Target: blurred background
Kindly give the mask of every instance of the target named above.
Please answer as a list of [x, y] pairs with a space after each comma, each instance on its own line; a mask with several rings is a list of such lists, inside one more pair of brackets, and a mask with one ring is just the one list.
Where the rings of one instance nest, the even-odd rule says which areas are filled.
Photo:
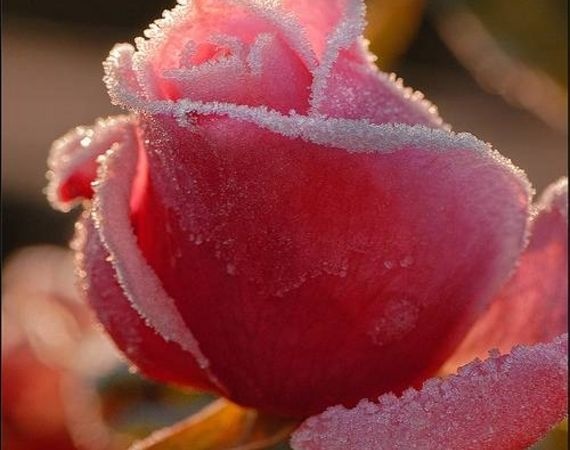
[[[102, 82], [102, 62], [115, 42], [130, 42], [165, 9], [173, 6], [173, 0], [108, 0], [74, 1], [4, 0], [3, 5], [2, 197], [3, 331], [3, 430], [8, 434], [6, 449], [124, 448], [134, 439], [182, 418], [212, 400], [205, 396], [158, 386], [133, 375], [93, 326], [88, 312], [77, 301], [72, 282], [72, 261], [63, 249], [73, 234], [74, 215], [52, 212], [44, 196], [46, 160], [51, 142], [77, 124], [91, 124], [95, 118], [119, 112], [110, 104]], [[527, 172], [538, 193], [552, 181], [567, 173], [568, 0], [369, 0], [367, 37], [382, 69], [395, 72], [439, 107], [442, 117], [457, 131], [468, 131], [488, 142]], [[567, 448], [556, 432], [542, 448]], [[37, 322], [38, 307], [48, 319]], [[79, 416], [90, 418], [80, 421], [69, 419]], [[75, 398], [72, 406], [64, 398]]]

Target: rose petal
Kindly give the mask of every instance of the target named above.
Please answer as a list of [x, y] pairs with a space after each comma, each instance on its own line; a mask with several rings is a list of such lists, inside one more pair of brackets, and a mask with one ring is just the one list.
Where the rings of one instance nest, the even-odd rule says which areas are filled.
[[542, 437], [567, 415], [568, 351], [566, 334], [550, 343], [527, 347], [517, 347], [507, 356], [493, 356], [484, 362], [476, 361], [460, 369], [458, 375], [443, 379], [433, 379], [425, 383], [421, 391], [407, 390], [400, 399], [391, 394], [380, 397], [377, 404], [364, 400], [355, 408], [350, 410], [337, 406], [309, 419], [294, 434], [291, 442], [294, 450], [409, 449], [414, 448], [429, 449], [524, 449]]
[[128, 116], [118, 116], [98, 120], [93, 127], [78, 127], [70, 131], [66, 135], [54, 142], [51, 149], [48, 164], [49, 170], [48, 174], [49, 184], [47, 188], [48, 199], [54, 208], [67, 212], [77, 201], [91, 198], [93, 194], [91, 183], [96, 177], [97, 165], [97, 157], [107, 151], [113, 144], [121, 141], [126, 131], [132, 127], [133, 119]]
[[501, 351], [509, 351], [515, 344], [532, 344], [548, 341], [567, 330], [568, 304], [568, 224], [567, 220], [568, 198], [568, 182], [565, 178], [552, 185], [546, 190], [537, 206], [537, 214], [532, 225], [530, 242], [521, 258], [517, 271], [493, 302], [490, 308], [478, 321], [448, 364], [449, 369], [477, 357], [484, 356], [489, 349], [497, 348]]
[[437, 112], [437, 108], [426, 99], [421, 92], [404, 87], [401, 79], [397, 79], [394, 74], [389, 76], [379, 71], [373, 63], [356, 61], [343, 51], [334, 63], [325, 85], [322, 89], [321, 100], [316, 111], [331, 117], [341, 117], [351, 119], [369, 119], [373, 124], [392, 123], [420, 124], [433, 127], [442, 127], [443, 123]]
[[[152, 180], [133, 221], [142, 251], [212, 363], [212, 369], [236, 401], [285, 414], [302, 415], [336, 402], [352, 402], [423, 379], [441, 364], [510, 271], [522, 247], [526, 221], [528, 194], [524, 180], [480, 142], [442, 132], [408, 127], [401, 140], [376, 140], [378, 153], [356, 153], [310, 144], [229, 119], [202, 117], [194, 133], [164, 118], [143, 121]], [[439, 133], [439, 151], [429, 151], [436, 146], [433, 136]]]
[[98, 319], [117, 346], [136, 367], [145, 375], [160, 381], [188, 385], [207, 390], [217, 390], [192, 356], [182, 350], [178, 344], [166, 341], [150, 326], [143, 319], [132, 306], [116, 279], [116, 274], [109, 260], [109, 255], [104, 247], [89, 215], [85, 214], [76, 227], [76, 235], [73, 245], [76, 255], [82, 290], [90, 305], [96, 313]]

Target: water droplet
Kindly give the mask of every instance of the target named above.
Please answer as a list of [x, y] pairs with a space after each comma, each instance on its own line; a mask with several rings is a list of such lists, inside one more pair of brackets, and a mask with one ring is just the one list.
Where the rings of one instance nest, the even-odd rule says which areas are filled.
[[400, 261], [400, 266], [404, 268], [409, 267], [413, 264], [414, 260], [412, 256], [408, 255]]
[[114, 259], [112, 255], [110, 255], [106, 257], [105, 260], [105, 261], [110, 262], [112, 262]]
[[403, 337], [412, 330], [415, 326], [419, 317], [420, 309], [418, 305], [412, 300], [400, 297], [394, 297], [384, 304], [378, 316], [372, 322], [369, 334], [375, 344], [381, 346], [388, 344]]
[[231, 263], [228, 263], [226, 266], [226, 272], [230, 275], [232, 276], [235, 275], [236, 269], [235, 265]]
[[387, 260], [385, 261], [384, 262], [384, 266], [388, 269], [392, 269], [394, 267], [394, 263], [392, 261], [388, 260]]
[[89, 146], [91, 144], [92, 140], [90, 137], [86, 136], [80, 140], [80, 145], [85, 148]]
[[195, 238], [194, 243], [197, 245], [201, 245], [203, 242], [203, 238], [199, 233]]

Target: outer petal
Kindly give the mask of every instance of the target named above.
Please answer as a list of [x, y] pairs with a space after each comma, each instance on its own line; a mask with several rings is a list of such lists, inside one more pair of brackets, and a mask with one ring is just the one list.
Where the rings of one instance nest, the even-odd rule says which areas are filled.
[[[77, 253], [80, 279], [88, 300], [102, 323], [117, 345], [145, 374], [160, 380], [213, 389], [212, 384], [203, 370], [199, 368], [194, 357], [181, 349], [179, 344], [167, 341], [154, 330], [133, 307], [126, 294], [117, 281], [117, 274], [111, 263], [112, 257], [102, 243], [100, 235], [95, 231], [91, 218], [86, 215], [78, 225], [78, 231], [74, 246]], [[112, 194], [122, 198], [127, 206], [131, 203], [136, 204], [137, 194], [142, 188], [147, 166], [141, 165], [135, 178], [138, 147], [135, 128], [135, 119], [125, 116], [98, 121], [94, 127], [79, 127], [55, 143], [50, 156], [50, 165], [53, 171], [48, 189], [52, 195], [52, 201], [56, 206], [66, 209], [79, 198], [91, 198], [93, 194], [92, 183], [95, 179], [97, 170], [103, 154], [111, 148], [132, 156], [133, 166], [122, 172], [123, 190], [119, 189]], [[128, 209], [124, 213], [128, 221], [129, 213]], [[100, 205], [101, 199], [96, 197], [96, 203]], [[100, 191], [109, 192], [99, 186]]]
[[[306, 143], [230, 119], [199, 117], [193, 132], [164, 117], [143, 119], [151, 176], [148, 192], [134, 218], [140, 247], [211, 362], [213, 370], [237, 402], [284, 414], [303, 415], [337, 402], [349, 403], [423, 380], [443, 362], [510, 271], [522, 247], [527, 214], [527, 185], [479, 141], [439, 131], [408, 128], [399, 135], [377, 135], [378, 152], [358, 153]], [[332, 124], [322, 121], [324, 131]]]
[[529, 244], [521, 258], [517, 271], [493, 302], [489, 310], [481, 317], [448, 364], [450, 369], [474, 358], [484, 356], [489, 349], [497, 348], [501, 351], [509, 351], [515, 344], [532, 344], [548, 341], [567, 330], [568, 306], [568, 182], [566, 178], [553, 184], [546, 190], [537, 206], [537, 214], [532, 225], [532, 233]]
[[293, 436], [292, 445], [295, 450], [363, 450], [406, 450], [416, 448], [424, 450], [455, 449], [477, 450], [496, 449], [524, 449], [539, 439], [567, 415], [568, 356], [567, 334], [548, 344], [515, 348], [511, 354], [503, 356], [493, 356], [484, 362], [476, 361], [460, 369], [458, 375], [442, 380], [433, 379], [425, 383], [421, 391], [407, 390], [400, 399], [391, 394], [382, 396], [377, 404], [363, 401], [352, 410], [337, 406], [307, 420]]

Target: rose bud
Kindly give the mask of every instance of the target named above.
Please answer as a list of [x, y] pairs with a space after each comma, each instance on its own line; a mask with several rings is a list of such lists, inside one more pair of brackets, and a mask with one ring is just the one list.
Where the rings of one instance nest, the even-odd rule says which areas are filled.
[[[79, 255], [85, 295], [116, 344], [142, 373], [156, 379], [211, 390], [240, 404], [283, 416], [305, 417], [338, 403], [350, 407], [360, 400], [417, 386], [434, 374], [454, 352], [513, 272], [527, 241], [531, 189], [524, 173], [486, 144], [468, 134], [450, 133], [431, 104], [393, 78], [377, 71], [362, 39], [364, 8], [361, 0], [201, 1], [181, 2], [131, 44], [116, 45], [105, 63], [105, 81], [112, 101], [130, 111], [129, 115], [101, 120], [93, 127], [75, 129], [53, 145], [49, 197], [55, 206], [64, 210], [81, 200], [85, 208], [74, 247]], [[551, 389], [543, 400], [553, 407], [544, 416], [541, 431], [555, 424], [564, 409]], [[529, 363], [529, 380], [540, 376]], [[562, 393], [563, 375], [555, 379]], [[471, 393], [465, 386], [458, 395]]]

